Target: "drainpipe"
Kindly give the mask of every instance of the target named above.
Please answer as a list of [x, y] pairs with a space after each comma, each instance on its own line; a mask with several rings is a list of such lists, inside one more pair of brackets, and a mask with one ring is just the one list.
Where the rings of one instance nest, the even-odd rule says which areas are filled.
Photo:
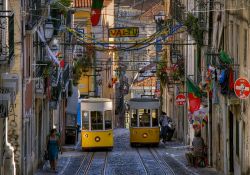
[[[23, 15], [21, 15], [21, 25], [22, 23], [21, 32], [21, 51], [22, 49], [21, 69], [22, 73], [21, 84], [23, 86], [25, 82], [24, 71], [23, 69], [24, 51], [24, 21]], [[22, 130], [21, 128], [21, 145], [24, 145], [23, 136], [24, 138], [24, 124], [23, 126], [24, 118], [24, 110], [22, 106], [21, 109], [22, 113], [21, 111], [22, 118], [21, 125]], [[21, 161], [20, 169], [21, 169], [24, 174], [26, 173], [23, 167], [25, 164], [23, 158], [23, 156], [22, 156]], [[24, 96], [23, 87], [20, 92], [21, 92], [22, 102], [22, 104], [26, 104], [24, 102]], [[19, 10], [24, 11], [24, 0], [21, 0], [21, 9]], [[22, 154], [23, 155], [23, 149], [19, 150], [21, 151], [21, 156]]]

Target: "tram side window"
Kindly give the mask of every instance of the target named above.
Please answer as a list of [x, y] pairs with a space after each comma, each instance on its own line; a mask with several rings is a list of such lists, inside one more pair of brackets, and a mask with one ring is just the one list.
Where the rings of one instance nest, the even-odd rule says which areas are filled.
[[139, 109], [139, 117], [140, 125], [138, 126], [143, 127], [150, 127], [150, 110], [144, 109]]
[[89, 112], [87, 111], [83, 111], [82, 114], [82, 129], [85, 130], [89, 130]]
[[152, 110], [152, 126], [155, 127], [159, 125], [158, 122], [158, 111], [159, 110], [156, 109]]
[[91, 130], [103, 130], [103, 115], [101, 111], [91, 111]]
[[113, 111], [109, 110], [104, 112], [105, 122], [105, 128], [106, 130], [111, 129], [112, 129], [112, 112]]
[[137, 127], [137, 110], [132, 110], [131, 123], [132, 128], [133, 127]]

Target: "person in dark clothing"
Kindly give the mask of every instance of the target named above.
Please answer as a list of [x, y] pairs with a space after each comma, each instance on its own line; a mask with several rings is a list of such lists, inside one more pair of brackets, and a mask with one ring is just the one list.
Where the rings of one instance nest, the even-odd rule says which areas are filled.
[[163, 142], [165, 143], [166, 141], [166, 137], [168, 130], [168, 121], [167, 116], [165, 112], [162, 112], [160, 119], [159, 123], [160, 121], [161, 130], [160, 137], [161, 137]]

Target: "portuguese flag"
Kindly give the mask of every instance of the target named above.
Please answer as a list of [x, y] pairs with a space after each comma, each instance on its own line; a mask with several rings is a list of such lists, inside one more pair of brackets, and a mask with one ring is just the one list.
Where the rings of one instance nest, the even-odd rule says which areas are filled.
[[187, 78], [187, 86], [188, 92], [189, 106], [189, 110], [192, 114], [195, 111], [199, 110], [201, 102], [201, 92], [198, 86], [197, 86], [193, 83], [191, 79]]
[[100, 19], [101, 13], [101, 11], [103, 7], [103, 1], [105, 0], [92, 0], [91, 15], [91, 20], [92, 26], [94, 26], [98, 25]]

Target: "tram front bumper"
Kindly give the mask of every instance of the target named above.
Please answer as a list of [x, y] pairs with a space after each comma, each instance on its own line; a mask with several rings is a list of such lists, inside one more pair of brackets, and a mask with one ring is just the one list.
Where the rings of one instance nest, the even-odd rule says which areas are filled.
[[133, 143], [159, 143], [160, 139], [160, 129], [157, 127], [153, 128], [147, 127], [149, 128], [144, 127], [146, 128], [130, 128], [130, 142]]
[[105, 131], [82, 131], [82, 147], [85, 148], [105, 147], [113, 147], [113, 130], [107, 130]]

